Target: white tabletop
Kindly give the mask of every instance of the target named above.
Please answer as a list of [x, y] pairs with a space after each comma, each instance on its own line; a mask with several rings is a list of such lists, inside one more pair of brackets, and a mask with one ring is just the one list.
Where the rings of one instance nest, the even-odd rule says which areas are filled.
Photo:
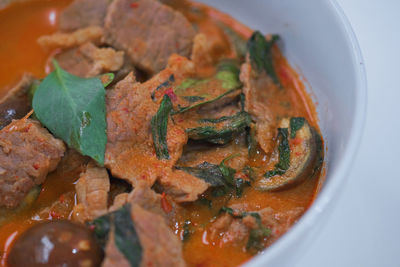
[[307, 252], [298, 262], [297, 267], [337, 267], [358, 266], [365, 267], [380, 266], [385, 267], [400, 266], [400, 140], [400, 85], [400, 0], [373, 0], [369, 1], [361, 0], [338, 0], [351, 23], [359, 41], [365, 62], [368, 79], [368, 111], [365, 130], [360, 149], [351, 172], [345, 185], [341, 196], [329, 221], [325, 226]]

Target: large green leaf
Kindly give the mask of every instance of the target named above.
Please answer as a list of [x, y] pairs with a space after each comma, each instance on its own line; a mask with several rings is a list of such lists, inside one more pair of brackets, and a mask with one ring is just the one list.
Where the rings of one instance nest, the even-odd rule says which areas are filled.
[[56, 137], [60, 138], [67, 143], [70, 147], [74, 148], [84, 155], [90, 156], [100, 164], [104, 165], [104, 157], [107, 138], [106, 132], [105, 101], [105, 90], [100, 78], [80, 78], [69, 73], [60, 68], [56, 62], [54, 62], [55, 70], [46, 77], [34, 93], [33, 102], [33, 108], [37, 117]]
[[250, 58], [251, 64], [256, 67], [257, 71], [260, 71], [264, 70], [271, 78], [275, 84], [281, 86], [281, 84], [273, 64], [272, 48], [275, 42], [279, 39], [279, 35], [272, 35], [271, 40], [266, 40], [264, 36], [258, 31], [255, 31], [249, 39], [247, 45], [248, 50]]

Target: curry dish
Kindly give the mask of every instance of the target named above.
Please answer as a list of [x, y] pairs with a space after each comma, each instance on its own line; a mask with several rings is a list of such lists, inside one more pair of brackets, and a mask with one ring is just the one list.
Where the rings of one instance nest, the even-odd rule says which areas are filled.
[[219, 11], [200, 3], [174, 0], [54, 0], [8, 1], [0, 0], [0, 181], [0, 266], [239, 266], [261, 252], [288, 231], [310, 206], [322, 183], [323, 141], [319, 130], [315, 108], [299, 76], [287, 62], [279, 48], [284, 41], [278, 34], [253, 30]]

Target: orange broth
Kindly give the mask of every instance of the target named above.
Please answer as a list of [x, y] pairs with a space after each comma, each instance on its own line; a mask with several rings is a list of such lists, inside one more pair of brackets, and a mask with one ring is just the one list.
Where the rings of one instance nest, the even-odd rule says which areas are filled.
[[[24, 72], [30, 72], [39, 78], [44, 77], [46, 73], [45, 67], [49, 54], [45, 52], [37, 45], [36, 41], [39, 36], [52, 33], [57, 30], [57, 17], [60, 12], [71, 0], [37, 0], [14, 4], [0, 11], [0, 87], [0, 98]], [[5, 267], [5, 259], [14, 240], [24, 231], [35, 223], [41, 220], [50, 220], [60, 218], [69, 218], [75, 199], [74, 184], [80, 174], [77, 170], [63, 172], [55, 172], [50, 174], [42, 188], [42, 192], [31, 210], [24, 212], [10, 222], [0, 228], [0, 265]], [[185, 241], [183, 246], [184, 258], [189, 266], [203, 267], [210, 266], [234, 266], [244, 263], [254, 255], [248, 253], [237, 247], [218, 244], [208, 239], [208, 221], [215, 215], [216, 209], [195, 204], [184, 204], [179, 213], [174, 215], [171, 222], [172, 227], [177, 235], [182, 236], [184, 220], [191, 219], [193, 227], [193, 232], [189, 240]], [[288, 116], [303, 116], [309, 121], [311, 125], [318, 129], [316, 112], [313, 104], [298, 74], [294, 71], [280, 52], [278, 47], [274, 47], [274, 63], [279, 77], [286, 89], [279, 94], [271, 105], [271, 109], [278, 114]], [[258, 210], [267, 206], [280, 211], [287, 211], [297, 207], [308, 208], [316, 195], [320, 179], [317, 175], [296, 187], [280, 192], [261, 192], [251, 188], [245, 190], [242, 198], [234, 199], [229, 203], [247, 203], [249, 210]], [[212, 34], [218, 31], [217, 23], [223, 23], [229, 26], [245, 38], [249, 37], [253, 33], [251, 29], [235, 20], [228, 15], [202, 4], [193, 3], [192, 6], [202, 11], [202, 18], [186, 14], [191, 22], [198, 24], [200, 30], [206, 34]], [[265, 155], [259, 150], [259, 156], [250, 164], [259, 165], [265, 163]], [[216, 207], [227, 199], [222, 198], [214, 201]], [[50, 208], [55, 203], [62, 207], [55, 211]], [[191, 12], [189, 7], [184, 13]], [[226, 54], [232, 53], [226, 48]]]

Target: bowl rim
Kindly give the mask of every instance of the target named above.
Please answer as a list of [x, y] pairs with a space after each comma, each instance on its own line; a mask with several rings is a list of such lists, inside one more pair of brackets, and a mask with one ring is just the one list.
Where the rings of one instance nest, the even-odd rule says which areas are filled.
[[354, 68], [356, 76], [355, 99], [355, 111], [353, 117], [354, 122], [351, 128], [348, 144], [344, 149], [344, 156], [339, 162], [332, 174], [330, 179], [325, 181], [323, 187], [314, 201], [306, 212], [290, 230], [273, 244], [261, 253], [244, 264], [246, 266], [262, 266], [276, 258], [294, 242], [300, 238], [302, 234], [311, 228], [317, 221], [321, 220], [322, 214], [332, 202], [333, 199], [338, 197], [340, 188], [346, 180], [347, 175], [350, 171], [350, 167], [359, 149], [363, 136], [367, 113], [367, 93], [368, 89], [366, 72], [364, 61], [358, 40], [349, 20], [340, 5], [336, 0], [327, 0], [327, 5], [332, 11], [334, 16], [338, 17], [338, 26], [342, 28], [351, 46], [352, 53], [355, 64]]

